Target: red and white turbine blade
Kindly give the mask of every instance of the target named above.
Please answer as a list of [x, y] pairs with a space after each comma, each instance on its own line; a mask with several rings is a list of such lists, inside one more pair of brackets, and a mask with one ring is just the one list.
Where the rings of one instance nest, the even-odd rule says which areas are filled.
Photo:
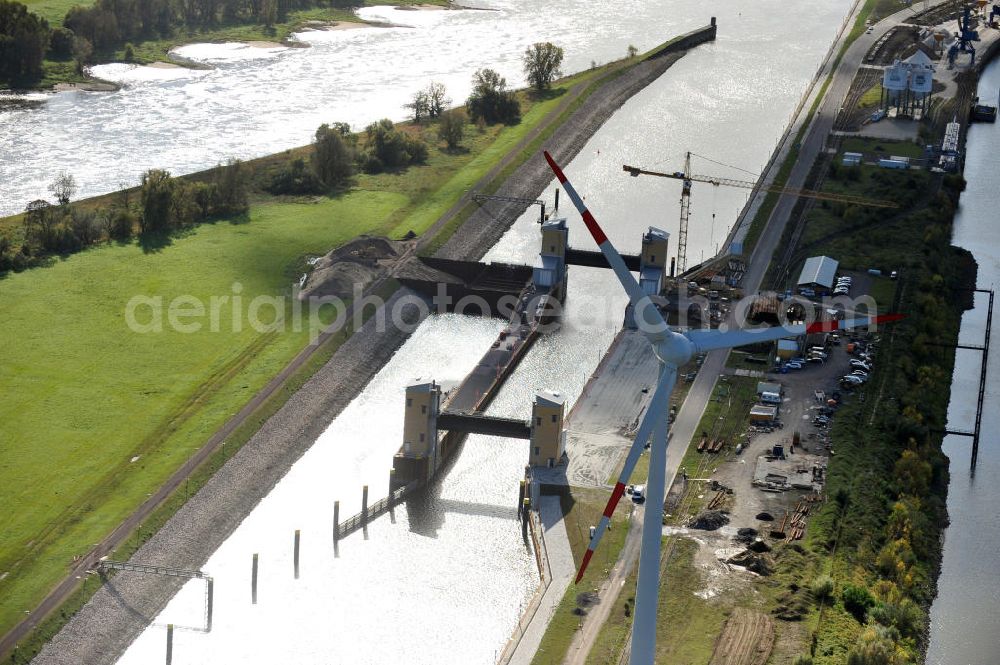
[[632, 305], [638, 307], [639, 301], [646, 297], [641, 290], [639, 285], [625, 264], [621, 256], [609, 240], [573, 186], [548, 151], [544, 151], [544, 157], [571, 200], [581, 215], [586, 226], [628, 295]]
[[897, 321], [905, 317], [900, 314], [887, 314], [879, 316], [815, 322], [811, 324], [804, 324], [723, 331], [711, 330], [695, 330], [684, 333], [691, 341], [699, 353], [716, 349], [731, 348], [790, 337], [823, 332], [833, 332]]
[[624, 493], [628, 482], [651, 434], [657, 417], [667, 417], [666, 406], [669, 402], [669, 396], [673, 389], [675, 372], [666, 370], [662, 375], [645, 414], [638, 427], [635, 439], [628, 453], [619, 478], [585, 554], [575, 581], [579, 583], [585, 572], [592, 556], [609, 524], [614, 511]]

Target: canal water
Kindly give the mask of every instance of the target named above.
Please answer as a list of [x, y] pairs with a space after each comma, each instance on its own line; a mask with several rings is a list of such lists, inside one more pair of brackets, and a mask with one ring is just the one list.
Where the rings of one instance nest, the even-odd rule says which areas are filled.
[[[1000, 345], [995, 338], [1000, 326], [1000, 307], [994, 313], [994, 338], [989, 360], [980, 449], [975, 473], [970, 473], [971, 438], [947, 436], [943, 446], [950, 460], [951, 478], [947, 503], [951, 522], [946, 532], [938, 595], [931, 609], [931, 630], [927, 665], [987, 665], [1000, 662], [1000, 586], [996, 585], [1000, 563], [1000, 448], [995, 434], [1000, 426], [1000, 382], [996, 381], [1000, 367]], [[978, 286], [983, 289], [1000, 287], [1000, 233], [996, 212], [1000, 204], [1000, 124], [976, 124], [970, 129], [966, 146], [965, 188], [955, 224], [953, 243], [971, 250], [978, 264]], [[971, 429], [974, 422], [980, 372], [980, 353], [959, 350], [953, 377], [949, 424], [958, 429]], [[985, 329], [987, 296], [977, 293], [976, 308], [963, 315], [960, 342], [981, 345]], [[987, 104], [996, 104], [1000, 83], [1000, 61], [994, 61], [983, 73], [979, 83], [979, 95]]]
[[[565, 169], [620, 249], [636, 252], [646, 226], [659, 225], [676, 237], [679, 185], [671, 180], [626, 177], [622, 163], [675, 171], [688, 149], [744, 171], [695, 158], [697, 172], [740, 177], [759, 172], [849, 8], [849, 0], [796, 3], [764, 1], [622, 0], [611, 13], [604, 4], [577, 0], [490, 0], [488, 11], [404, 12], [379, 7], [364, 14], [413, 27], [304, 34], [310, 49], [253, 49], [224, 44], [186, 47], [182, 54], [216, 65], [214, 70], [151, 70], [108, 65], [98, 73], [128, 84], [114, 95], [79, 93], [45, 96], [32, 108], [0, 111], [0, 187], [7, 212], [44, 193], [44, 185], [60, 167], [73, 172], [87, 194], [107, 190], [150, 166], [164, 166], [178, 173], [209, 166], [221, 156], [263, 154], [305, 142], [321, 121], [346, 120], [357, 126], [382, 116], [397, 117], [411, 92], [432, 79], [444, 82], [457, 100], [467, 94], [469, 73], [479, 66], [495, 66], [519, 86], [519, 55], [525, 45], [543, 38], [565, 46], [567, 73], [620, 56], [630, 43], [643, 50], [719, 16], [719, 40], [693, 50], [610, 119]], [[343, 515], [359, 509], [361, 485], [367, 483], [374, 499], [385, 495], [392, 454], [400, 444], [404, 384], [414, 377], [458, 381], [495, 338], [500, 323], [448, 316], [427, 320], [203, 567], [216, 581], [213, 633], [176, 632], [174, 665], [269, 663], [491, 663], [502, 648], [538, 583], [533, 554], [521, 539], [515, 512], [516, 487], [528, 454], [526, 442], [472, 435], [452, 468], [417, 511], [397, 510], [395, 525], [383, 517], [371, 527], [369, 541], [356, 534], [344, 541], [335, 560], [329, 542], [333, 500], [340, 500]], [[527, 418], [534, 390], [560, 390], [572, 403], [620, 326], [624, 304], [621, 288], [606, 271], [573, 268], [563, 328], [534, 347], [491, 408], [492, 413]], [[713, 255], [746, 198], [746, 192], [694, 186], [689, 264]], [[164, 624], [199, 625], [203, 600], [198, 582], [191, 582], [120, 658], [123, 665], [143, 665], [163, 658]], [[487, 256], [493, 260], [529, 262], [537, 251], [538, 227], [529, 211]], [[261, 554], [260, 603], [250, 605], [250, 560], [253, 552]], [[302, 577], [292, 580], [292, 533], [303, 531]], [[593, 248], [576, 213], [569, 215], [571, 245]]]

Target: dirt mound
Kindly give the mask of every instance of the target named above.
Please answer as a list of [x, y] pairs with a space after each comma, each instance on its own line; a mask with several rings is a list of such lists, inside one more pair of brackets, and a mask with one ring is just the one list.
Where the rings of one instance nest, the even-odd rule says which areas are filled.
[[756, 515], [756, 519], [762, 521], [774, 521], [773, 515], [768, 512], [761, 512]]
[[756, 539], [748, 545], [748, 549], [754, 552], [759, 553], [770, 552], [773, 548], [764, 541], [760, 539]]
[[315, 297], [329, 297], [348, 298], [353, 297], [356, 285], [363, 288], [385, 272], [387, 266], [396, 260], [404, 250], [406, 244], [379, 237], [361, 237], [334, 250], [317, 260], [308, 276], [299, 296], [300, 301]]
[[738, 529], [735, 539], [738, 542], [744, 544], [750, 544], [755, 540], [758, 534], [758, 530], [748, 527]]
[[752, 549], [748, 549], [734, 556], [727, 560], [727, 563], [740, 566], [760, 575], [767, 576], [773, 572], [774, 562], [768, 554], [754, 552]]
[[729, 523], [729, 519], [728, 514], [722, 511], [717, 511], [711, 510], [700, 513], [690, 524], [691, 528], [710, 531], [719, 529]]

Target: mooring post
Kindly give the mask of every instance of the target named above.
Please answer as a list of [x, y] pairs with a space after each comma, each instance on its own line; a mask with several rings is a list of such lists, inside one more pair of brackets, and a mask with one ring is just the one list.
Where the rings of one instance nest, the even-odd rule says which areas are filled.
[[257, 592], [258, 570], [258, 554], [254, 552], [252, 563], [252, 604], [257, 605]]
[[339, 557], [339, 501], [335, 501], [334, 504], [333, 527], [333, 545], [335, 557]]
[[394, 493], [392, 488], [396, 485], [393, 482], [395, 470], [390, 468], [390, 489], [388, 499], [388, 508], [391, 524], [395, 524], [395, 513], [394, 508], [395, 504], [393, 495]]
[[206, 632], [211, 632], [212, 628], [213, 616], [214, 594], [214, 580], [210, 577], [206, 579], [207, 586], [206, 591]]
[[294, 535], [294, 551], [293, 555], [294, 569], [294, 578], [299, 580], [299, 575], [300, 569], [299, 565], [300, 543], [300, 530], [296, 529]]
[[172, 661], [173, 641], [174, 624], [168, 624], [167, 629], [166, 659], [166, 665], [171, 665]]
[[368, 485], [363, 485], [362, 512], [362, 518], [363, 534], [365, 539], [368, 539]]
[[555, 194], [554, 211], [558, 213], [559, 207], [559, 201], [560, 191], [558, 187], [555, 190]]

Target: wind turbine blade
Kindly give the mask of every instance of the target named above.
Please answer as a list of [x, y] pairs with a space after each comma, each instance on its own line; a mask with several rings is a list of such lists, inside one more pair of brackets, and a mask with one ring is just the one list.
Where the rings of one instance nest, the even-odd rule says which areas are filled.
[[579, 583], [585, 572], [592, 556], [609, 524], [614, 511], [624, 493], [627, 484], [644, 449], [646, 442], [652, 433], [657, 416], [660, 415], [656, 404], [669, 404], [669, 397], [673, 387], [673, 371], [663, 371], [648, 408], [638, 427], [634, 441], [628, 453], [619, 478], [585, 554], [574, 583]]
[[[619, 253], [609, 240], [573, 186], [548, 151], [544, 151], [545, 159], [582, 217], [586, 226], [628, 295], [637, 315], [641, 314], [644, 321], [652, 326], [660, 326], [666, 330], [666, 322], [643, 292]], [[645, 299], [645, 304], [639, 304]]]
[[[641, 537], [641, 544], [630, 660], [631, 665], [653, 665], [655, 657], [662, 529], [662, 519], [666, 488], [666, 474], [668, 434], [669, 389], [660, 400], [653, 405], [657, 414], [651, 443], [645, 513]], [[661, 380], [667, 388], [672, 389], [677, 375], [676, 366], [664, 365]]]
[[683, 333], [694, 345], [698, 353], [719, 349], [730, 348], [820, 332], [833, 332], [887, 323], [904, 319], [904, 314], [887, 314], [879, 316], [815, 322], [811, 324], [740, 329], [726, 331], [710, 330], [694, 330]]

